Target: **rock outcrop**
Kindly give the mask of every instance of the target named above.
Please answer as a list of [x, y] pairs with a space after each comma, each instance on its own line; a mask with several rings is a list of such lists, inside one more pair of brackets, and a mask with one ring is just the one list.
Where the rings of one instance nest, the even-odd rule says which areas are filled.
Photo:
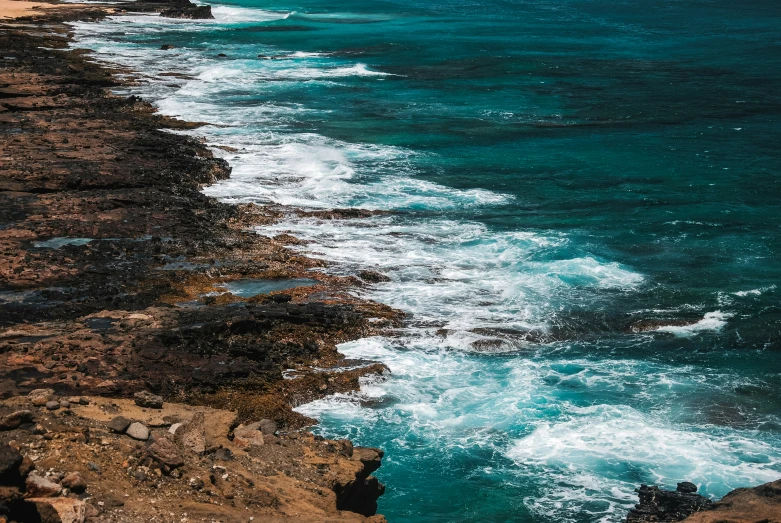
[[660, 489], [656, 486], [641, 485], [636, 491], [639, 497], [639, 503], [630, 511], [625, 523], [670, 523], [680, 521], [694, 513], [704, 510], [712, 504], [711, 500], [696, 493], [697, 486], [689, 482], [683, 482], [678, 484], [676, 491]]

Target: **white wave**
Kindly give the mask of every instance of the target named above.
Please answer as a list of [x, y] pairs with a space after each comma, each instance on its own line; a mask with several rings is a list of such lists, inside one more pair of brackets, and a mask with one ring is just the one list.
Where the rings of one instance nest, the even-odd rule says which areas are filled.
[[670, 325], [657, 328], [656, 331], [670, 333], [682, 337], [690, 336], [705, 331], [720, 331], [726, 324], [728, 319], [732, 315], [719, 311], [714, 311], [705, 314], [701, 320], [693, 324], [681, 326]]
[[770, 286], [754, 289], [743, 291], [739, 291], [732, 293], [736, 296], [742, 297], [753, 296], [759, 296], [765, 293], [776, 289], [776, 285], [770, 285]]

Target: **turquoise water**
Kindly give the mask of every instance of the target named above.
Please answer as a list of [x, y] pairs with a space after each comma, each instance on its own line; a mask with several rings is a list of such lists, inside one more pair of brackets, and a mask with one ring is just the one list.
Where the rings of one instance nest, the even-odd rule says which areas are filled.
[[121, 92], [146, 95], [166, 114], [213, 124], [197, 130], [234, 167], [232, 178], [204, 190], [226, 201], [280, 204], [309, 208], [358, 207], [395, 212], [362, 220], [322, 220], [292, 216], [259, 234], [290, 232], [311, 242], [296, 249], [333, 262], [327, 270], [342, 275], [373, 268], [391, 279], [355, 293], [408, 311], [410, 323], [392, 337], [359, 340], [340, 347], [345, 354], [384, 361], [393, 372], [383, 379], [366, 380], [360, 393], [332, 397], [298, 409], [321, 420], [317, 432], [384, 448], [387, 454], [377, 475], [389, 486], [379, 508], [392, 522], [619, 522], [636, 500], [632, 490], [642, 482], [669, 486], [691, 479], [709, 496], [781, 477], [781, 316], [779, 208], [781, 193], [781, 6], [771, 1], [681, 0], [649, 3], [612, 0], [374, 2], [272, 1], [214, 3], [215, 21], [176, 21], [141, 15], [76, 26], [80, 46], [95, 49], [97, 58], [130, 66], [145, 74], [141, 84]]

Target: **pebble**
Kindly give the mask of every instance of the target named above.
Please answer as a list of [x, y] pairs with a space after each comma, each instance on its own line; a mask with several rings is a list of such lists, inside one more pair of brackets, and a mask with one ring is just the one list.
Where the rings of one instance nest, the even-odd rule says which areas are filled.
[[56, 401], [49, 401], [45, 403], [45, 405], [46, 409], [51, 410], [56, 410], [60, 408], [60, 403]]
[[62, 485], [77, 494], [83, 493], [87, 487], [87, 483], [82, 477], [79, 472], [71, 472], [64, 477], [61, 482]]
[[107, 424], [109, 429], [117, 433], [124, 433], [128, 428], [131, 424], [131, 420], [122, 416], [116, 416]]
[[147, 391], [142, 391], [134, 394], [134, 400], [137, 405], [141, 407], [160, 409], [163, 407], [163, 401], [162, 397], [153, 394]]
[[66, 400], [61, 400], [59, 404], [61, 408], [69, 408], [70, 406], [70, 402]]

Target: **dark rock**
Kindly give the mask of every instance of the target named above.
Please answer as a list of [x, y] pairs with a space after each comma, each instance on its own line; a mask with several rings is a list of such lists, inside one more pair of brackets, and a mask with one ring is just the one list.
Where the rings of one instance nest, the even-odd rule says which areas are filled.
[[89, 403], [90, 403], [88, 399], [81, 397], [80, 399], [79, 397], [78, 403], [81, 405], [89, 405]]
[[164, 45], [162, 45], [160, 49], [163, 50], [167, 50], [174, 49], [175, 47], [174, 45], [166, 44]]
[[23, 461], [23, 456], [15, 449], [8, 444], [0, 446], [0, 485], [20, 485], [22, 478], [19, 471], [19, 468]]
[[56, 410], [60, 408], [60, 403], [56, 401], [52, 400], [53, 401], [48, 401], [45, 405], [46, 409], [51, 410]]
[[158, 396], [146, 391], [138, 392], [134, 395], [134, 402], [139, 406], [148, 408], [161, 409], [163, 406], [163, 401], [162, 397]]
[[226, 57], [228, 56], [224, 53], [220, 53], [216, 56], [221, 57]]
[[17, 428], [24, 423], [29, 423], [33, 422], [33, 413], [28, 410], [22, 410], [11, 413], [1, 419], [0, 420], [0, 431], [7, 430], [12, 430]]
[[207, 5], [200, 6], [190, 5], [191, 6], [175, 7], [171, 7], [160, 12], [161, 17], [184, 19], [214, 19], [211, 9], [211, 6]]
[[358, 275], [361, 279], [367, 282], [373, 283], [377, 283], [390, 281], [390, 278], [376, 271], [368, 270], [363, 270], [358, 273]]
[[62, 486], [63, 486], [69, 489], [73, 492], [79, 494], [84, 492], [87, 488], [87, 483], [82, 477], [79, 472], [71, 472], [64, 477], [61, 482]]
[[127, 430], [132, 421], [122, 416], [116, 416], [107, 424], [108, 428], [114, 432], [119, 433], [123, 433]]
[[174, 468], [184, 465], [184, 460], [177, 446], [171, 440], [166, 437], [160, 437], [153, 442], [146, 450], [148, 456], [160, 463], [169, 467]]
[[688, 482], [679, 482], [676, 487], [677, 492], [686, 493], [697, 493], [698, 487], [694, 483]]
[[87, 464], [88, 468], [93, 471], [99, 474], [103, 473], [102, 472], [102, 468], [97, 464], [93, 462], [89, 461]]
[[225, 461], [229, 461], [234, 459], [233, 454], [231, 450], [227, 448], [218, 448], [214, 453], [213, 458], [216, 460]]
[[[668, 523], [680, 521], [695, 513], [709, 508], [712, 504], [711, 500], [692, 492], [673, 491], [660, 489], [656, 486], [641, 485], [636, 491], [640, 501], [635, 508], [631, 509], [625, 523]], [[682, 482], [679, 486], [683, 485], [683, 489], [691, 489], [689, 482]]]

